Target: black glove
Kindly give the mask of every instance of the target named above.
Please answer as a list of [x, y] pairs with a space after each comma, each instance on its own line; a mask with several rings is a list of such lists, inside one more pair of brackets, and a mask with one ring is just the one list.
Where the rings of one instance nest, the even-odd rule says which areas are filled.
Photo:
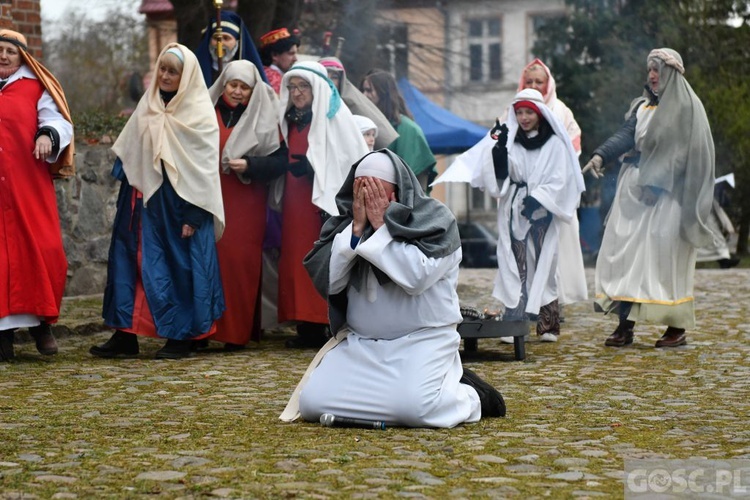
[[308, 174], [313, 174], [313, 170], [311, 165], [309, 161], [305, 155], [298, 154], [294, 154], [290, 156], [298, 161], [294, 162], [290, 162], [288, 167], [289, 171], [293, 176], [297, 177], [301, 177]]
[[528, 196], [523, 199], [523, 208], [520, 213], [525, 217], [530, 220], [532, 219], [532, 215], [534, 211], [541, 207], [541, 205], [536, 199], [531, 196]]
[[508, 129], [505, 123], [501, 124], [496, 119], [496, 123], [490, 133], [492, 138], [498, 139], [492, 150], [493, 163], [495, 172], [495, 177], [500, 181], [502, 181], [508, 177], [508, 156], [507, 147]]
[[491, 137], [497, 141], [497, 146], [501, 148], [506, 147], [507, 143], [508, 135], [508, 126], [504, 123], [500, 124], [498, 119], [490, 132]]

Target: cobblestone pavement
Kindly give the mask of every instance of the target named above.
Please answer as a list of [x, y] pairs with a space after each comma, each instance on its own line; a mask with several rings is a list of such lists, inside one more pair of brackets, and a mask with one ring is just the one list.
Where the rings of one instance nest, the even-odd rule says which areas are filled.
[[[508, 416], [446, 430], [392, 428], [382, 431], [325, 428], [313, 423], [282, 424], [277, 418], [314, 352], [285, 350], [283, 343], [291, 331], [271, 331], [264, 341], [240, 352], [223, 353], [217, 343], [211, 351], [186, 360], [158, 361], [151, 358], [161, 342], [144, 340], [140, 359], [111, 361], [89, 357], [87, 348], [108, 338], [109, 332], [82, 334], [97, 329], [98, 299], [66, 300], [63, 322], [78, 334], [60, 338], [61, 352], [47, 359], [37, 354], [32, 343], [17, 344], [17, 360], [0, 364], [0, 498], [130, 498], [143, 496], [173, 498], [446, 498], [623, 497], [624, 460], [643, 458], [750, 458], [750, 360], [749, 270], [699, 270], [696, 275], [697, 328], [688, 335], [689, 345], [669, 350], [652, 347], [664, 325], [637, 324], [635, 345], [620, 349], [603, 347], [603, 341], [615, 326], [614, 319], [594, 314], [590, 303], [564, 307], [563, 335], [558, 343], [541, 343], [531, 337], [525, 362], [513, 362], [512, 347], [493, 340], [479, 340], [479, 353], [465, 359], [467, 365], [501, 389], [508, 405]], [[460, 288], [462, 303], [490, 308], [491, 270], [463, 270]]]

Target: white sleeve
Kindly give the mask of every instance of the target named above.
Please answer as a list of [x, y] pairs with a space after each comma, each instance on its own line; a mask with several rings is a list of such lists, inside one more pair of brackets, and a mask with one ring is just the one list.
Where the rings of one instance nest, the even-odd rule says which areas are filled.
[[332, 295], [343, 291], [348, 284], [350, 272], [354, 265], [357, 254], [351, 247], [352, 229], [351, 224], [341, 232], [335, 236], [332, 244], [330, 264], [329, 265], [329, 294]]
[[388, 276], [409, 295], [419, 295], [429, 288], [442, 278], [461, 261], [461, 248], [443, 258], [429, 258], [415, 245], [394, 240], [384, 224], [368, 239], [357, 246], [356, 253], [366, 259]]
[[50, 94], [45, 89], [37, 104], [38, 120], [38, 128], [46, 127], [51, 127], [58, 133], [60, 143], [57, 155], [51, 155], [45, 160], [50, 163], [54, 163], [62, 150], [70, 144], [73, 134], [73, 127], [71, 123], [63, 117]]

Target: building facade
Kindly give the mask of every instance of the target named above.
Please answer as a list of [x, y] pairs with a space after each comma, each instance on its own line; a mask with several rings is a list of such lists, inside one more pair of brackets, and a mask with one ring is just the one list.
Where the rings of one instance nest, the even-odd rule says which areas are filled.
[[[509, 104], [516, 92], [522, 68], [534, 58], [533, 47], [539, 32], [552, 17], [565, 15], [565, 0], [489, 0], [444, 2], [412, 0], [393, 2], [391, 8], [383, 10], [379, 17], [379, 46], [380, 60], [389, 63], [389, 69], [398, 77], [405, 76], [434, 102], [461, 117], [490, 128]], [[494, 201], [478, 190], [469, 188], [463, 184], [440, 185], [433, 193], [450, 207], [459, 219], [473, 218], [484, 219], [490, 226], [496, 214]], [[441, 158], [438, 165], [441, 171], [450, 164], [452, 158]]]

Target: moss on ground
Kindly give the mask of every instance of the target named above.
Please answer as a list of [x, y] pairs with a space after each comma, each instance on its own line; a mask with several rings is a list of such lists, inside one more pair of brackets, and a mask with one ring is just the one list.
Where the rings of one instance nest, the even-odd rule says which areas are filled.
[[[61, 337], [61, 353], [43, 359], [29, 342], [17, 346], [18, 360], [0, 365], [0, 498], [125, 498], [145, 496], [194, 498], [212, 495], [233, 498], [456, 498], [621, 497], [624, 491], [621, 479], [626, 458], [740, 458], [750, 451], [750, 433], [746, 424], [750, 402], [747, 285], [750, 271], [736, 270], [727, 275], [705, 269], [697, 276], [698, 325], [687, 347], [665, 351], [652, 348], [662, 325], [638, 325], [634, 347], [610, 350], [601, 344], [615, 323], [590, 311], [590, 303], [564, 307], [563, 337], [557, 344], [528, 343], [526, 362], [511, 362], [511, 347], [486, 338], [479, 341], [480, 357], [464, 359], [468, 366], [500, 388], [508, 404], [508, 417], [442, 430], [390, 428], [383, 432], [324, 428], [314, 423], [282, 424], [277, 418], [314, 352], [285, 350], [283, 343], [293, 332], [283, 329], [270, 332], [262, 343], [229, 355], [212, 343], [212, 350], [189, 360], [159, 361], [151, 359], [161, 343], [151, 339], [142, 340], [139, 360], [105, 360], [89, 357], [88, 346], [106, 339], [109, 332]], [[487, 293], [491, 279], [478, 272], [462, 272], [461, 298], [475, 305], [493, 307]], [[99, 322], [99, 297], [67, 302], [63, 323]], [[142, 476], [166, 471], [175, 474], [151, 480]]]

